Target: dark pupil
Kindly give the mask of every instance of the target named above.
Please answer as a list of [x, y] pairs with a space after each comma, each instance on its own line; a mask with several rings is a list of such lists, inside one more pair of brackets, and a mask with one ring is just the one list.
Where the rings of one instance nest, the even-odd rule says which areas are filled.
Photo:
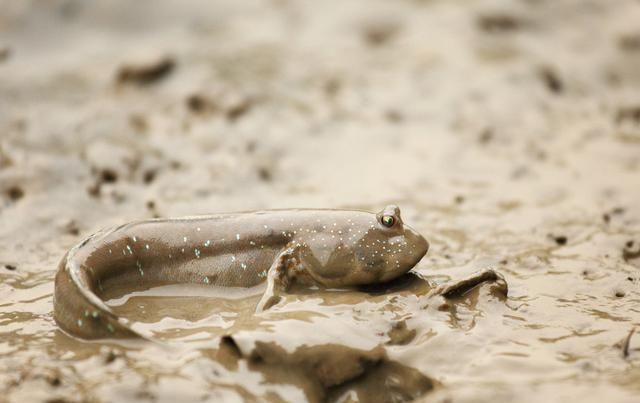
[[388, 227], [391, 227], [394, 223], [394, 218], [391, 216], [384, 216], [382, 219], [383, 226], [384, 225]]

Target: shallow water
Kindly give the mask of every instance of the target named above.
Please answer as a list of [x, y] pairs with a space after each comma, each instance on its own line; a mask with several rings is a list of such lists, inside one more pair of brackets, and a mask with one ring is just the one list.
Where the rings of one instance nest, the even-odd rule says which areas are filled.
[[[0, 3], [0, 366], [0, 401], [281, 401], [359, 399], [474, 402], [635, 401], [640, 391], [640, 335], [632, 336], [626, 357], [623, 342], [634, 326], [640, 331], [640, 32], [640, 4], [633, 1], [479, 1], [315, 2], [149, 1], [94, 3], [33, 0]], [[227, 295], [205, 287], [162, 287], [110, 301], [118, 312], [137, 321], [136, 328], [155, 336], [158, 342], [83, 342], [60, 333], [52, 318], [53, 276], [65, 251], [96, 230], [140, 218], [286, 207], [348, 207], [376, 211], [391, 202], [401, 206], [403, 219], [427, 238], [432, 248], [414, 271], [435, 286], [490, 266], [504, 275], [509, 287], [508, 299], [499, 298], [487, 284], [444, 306], [425, 297], [432, 286], [411, 275], [383, 287], [352, 290], [297, 290], [271, 312], [252, 314], [260, 291]], [[141, 75], [136, 66], [156, 63], [156, 75]], [[252, 349], [258, 352], [254, 360], [240, 357]], [[233, 333], [233, 343], [219, 341]]]

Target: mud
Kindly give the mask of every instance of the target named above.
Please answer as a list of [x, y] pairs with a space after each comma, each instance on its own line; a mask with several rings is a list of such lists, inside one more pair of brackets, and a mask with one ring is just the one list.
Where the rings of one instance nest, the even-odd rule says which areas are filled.
[[[71, 0], [0, 2], [0, 402], [138, 401], [432, 401], [441, 402], [636, 401], [640, 390], [640, 133], [639, 3], [635, 1], [353, 1], [300, 2], [277, 0], [249, 2], [151, 1], [92, 3]], [[297, 290], [272, 312], [253, 315], [260, 290], [222, 291], [211, 288], [156, 287], [146, 290], [112, 289], [110, 304], [158, 342], [83, 342], [60, 333], [52, 318], [53, 277], [60, 258], [75, 243], [99, 229], [137, 219], [271, 208], [304, 207], [360, 208], [375, 211], [390, 203], [401, 205], [404, 219], [429, 239], [432, 248], [413, 274], [388, 285], [350, 290]], [[431, 290], [490, 266], [508, 283], [508, 296], [497, 281], [446, 300], [429, 298]], [[232, 337], [232, 346], [219, 345], [224, 336]]]

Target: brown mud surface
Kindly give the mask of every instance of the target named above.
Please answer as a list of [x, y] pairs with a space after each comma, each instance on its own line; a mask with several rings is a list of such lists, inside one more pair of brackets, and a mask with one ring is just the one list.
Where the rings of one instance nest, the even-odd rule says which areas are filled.
[[[379, 1], [119, 1], [26, 0], [0, 2], [0, 402], [153, 401], [381, 401], [468, 402], [637, 402], [640, 395], [640, 27], [640, 3], [631, 0]], [[110, 302], [139, 329], [154, 334], [158, 342], [81, 342], [58, 331], [52, 317], [53, 278], [59, 261], [67, 249], [98, 229], [142, 218], [285, 207], [347, 207], [377, 211], [389, 202], [401, 205], [404, 220], [430, 240], [431, 249], [412, 274], [387, 285], [353, 290], [299, 290], [269, 312], [253, 315], [260, 290], [226, 292], [212, 287], [158, 287], [143, 291], [114, 290]], [[427, 297], [432, 288], [490, 266], [503, 275], [509, 289], [508, 297], [489, 283], [444, 303]]]

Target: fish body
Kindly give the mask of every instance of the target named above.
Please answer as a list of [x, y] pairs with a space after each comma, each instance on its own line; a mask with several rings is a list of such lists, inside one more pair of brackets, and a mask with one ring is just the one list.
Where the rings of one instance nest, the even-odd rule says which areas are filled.
[[377, 214], [362, 211], [294, 209], [222, 214], [205, 216], [137, 221], [94, 234], [70, 250], [62, 259], [55, 281], [54, 304], [54, 318], [61, 328], [72, 335], [90, 339], [107, 337], [111, 338], [140, 337], [125, 318], [118, 317], [100, 297], [104, 290], [116, 286], [143, 287], [147, 284], [195, 283], [231, 287], [252, 287], [267, 281], [267, 288], [257, 308], [259, 312], [277, 303], [292, 282], [325, 287], [338, 287], [385, 282], [407, 272], [426, 254], [429, 245], [425, 238], [403, 222], [398, 207], [388, 206]]

